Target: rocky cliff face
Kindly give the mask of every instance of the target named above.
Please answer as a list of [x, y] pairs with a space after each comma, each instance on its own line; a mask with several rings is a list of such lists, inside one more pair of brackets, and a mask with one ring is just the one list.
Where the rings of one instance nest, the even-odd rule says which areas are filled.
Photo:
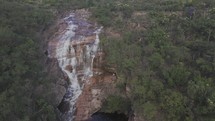
[[50, 72], [53, 72], [54, 76], [59, 75], [58, 81], [56, 81], [56, 99], [55, 103], [58, 103], [58, 108], [61, 113], [61, 119], [67, 121], [75, 120], [78, 121], [83, 121], [89, 119], [91, 115], [100, 109], [103, 101], [107, 95], [113, 93], [115, 84], [114, 82], [116, 78], [115, 74], [108, 72], [103, 69], [104, 63], [104, 54], [99, 46], [99, 33], [101, 32], [101, 28], [94, 23], [90, 22], [87, 20], [90, 14], [90, 13], [85, 10], [79, 10], [71, 12], [68, 16], [60, 20], [57, 24], [57, 28], [52, 36], [49, 40], [47, 53], [49, 58]]
[[77, 102], [77, 108], [76, 117], [75, 121], [83, 121], [89, 119], [91, 115], [101, 109], [102, 105], [103, 102], [106, 97], [111, 94], [114, 94], [115, 90], [115, 85], [116, 77], [114, 74], [110, 73], [102, 73], [104, 74], [94, 76], [90, 79], [90, 83], [86, 84], [82, 94], [80, 96]]

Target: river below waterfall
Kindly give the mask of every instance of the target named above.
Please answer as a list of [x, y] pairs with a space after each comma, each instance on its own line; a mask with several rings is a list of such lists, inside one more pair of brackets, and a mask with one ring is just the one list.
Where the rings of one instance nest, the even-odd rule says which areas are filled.
[[49, 42], [48, 53], [49, 58], [55, 58], [58, 60], [58, 64], [65, 76], [65, 80], [69, 82], [66, 93], [63, 98], [61, 103], [58, 107], [61, 112], [62, 112], [61, 116], [62, 120], [67, 121], [71, 121], [75, 118], [74, 115], [76, 108], [76, 102], [81, 93], [85, 83], [88, 83], [90, 77], [92, 77], [94, 73], [93, 70], [93, 62], [99, 48], [99, 34], [101, 30], [101, 27], [98, 27], [94, 24], [89, 22], [83, 17], [75, 13], [71, 13], [71, 14], [61, 20], [60, 26], [52, 41]]

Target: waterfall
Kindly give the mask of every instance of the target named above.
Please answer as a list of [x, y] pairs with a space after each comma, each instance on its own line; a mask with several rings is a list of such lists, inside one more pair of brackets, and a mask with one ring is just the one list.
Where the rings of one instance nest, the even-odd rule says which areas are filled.
[[[71, 121], [74, 119], [75, 105], [78, 98], [82, 92], [85, 83], [89, 82], [89, 78], [93, 76], [93, 61], [96, 56], [99, 44], [99, 35], [102, 28], [97, 28], [95, 27], [84, 19], [78, 18], [74, 13], [63, 19], [64, 23], [66, 23], [67, 26], [61, 33], [57, 38], [57, 43], [54, 48], [55, 52], [54, 51], [55, 54], [54, 59], [55, 57], [58, 61], [59, 67], [60, 67], [64, 74], [68, 76], [69, 84], [68, 88], [63, 100], [69, 102], [69, 107], [70, 105], [69, 111], [65, 112], [67, 113], [62, 114], [63, 119], [65, 119], [65, 121]], [[88, 36], [96, 38], [92, 40], [87, 39]], [[79, 83], [82, 82], [81, 84]]]

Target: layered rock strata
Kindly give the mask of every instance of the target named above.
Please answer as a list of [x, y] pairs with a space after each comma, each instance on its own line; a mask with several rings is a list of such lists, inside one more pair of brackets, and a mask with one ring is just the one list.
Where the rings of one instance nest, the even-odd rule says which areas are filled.
[[84, 10], [79, 10], [71, 13], [66, 17], [59, 21], [57, 30], [54, 34], [49, 41], [48, 46], [48, 57], [52, 60], [57, 60], [58, 66], [61, 70], [64, 76], [64, 81], [67, 81], [68, 85], [66, 88], [66, 91], [63, 97], [61, 102], [59, 103], [58, 108], [61, 112], [61, 116], [62, 120], [69, 121], [75, 120], [80, 121], [87, 120], [90, 116], [101, 108], [102, 102], [108, 94], [112, 91], [111, 87], [114, 87], [114, 83], [113, 83], [116, 78], [114, 74], [110, 73], [106, 73], [103, 68], [104, 58], [104, 54], [99, 46], [99, 34], [101, 31], [101, 27], [99, 27], [95, 24], [88, 21], [87, 20], [90, 14], [90, 13]]

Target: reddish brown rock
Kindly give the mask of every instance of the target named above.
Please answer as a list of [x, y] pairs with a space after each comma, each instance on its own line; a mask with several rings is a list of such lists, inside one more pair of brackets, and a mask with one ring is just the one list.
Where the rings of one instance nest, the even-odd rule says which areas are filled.
[[79, 98], [76, 105], [77, 108], [75, 121], [83, 121], [89, 119], [91, 115], [101, 109], [102, 103], [107, 96], [114, 93], [115, 89], [115, 83], [116, 79], [115, 75], [114, 75], [110, 73], [106, 73], [101, 75], [93, 76], [87, 84], [86, 83], [82, 93]]
[[[63, 38], [61, 41], [62, 34], [66, 32], [67, 26], [66, 21], [62, 20], [57, 23], [57, 27], [53, 37], [51, 37], [48, 46], [48, 53], [49, 57], [56, 61], [58, 57], [59, 50], [63, 50], [67, 53], [63, 57], [65, 60], [65, 56], [67, 60], [63, 61], [59, 64], [63, 69], [67, 71], [61, 71], [61, 79], [60, 83], [63, 83], [62, 80], [69, 80], [66, 74], [68, 70], [70, 72], [76, 69], [75, 73], [77, 74], [78, 81], [81, 88], [83, 85], [82, 93], [78, 98], [75, 106], [76, 108], [75, 121], [83, 121], [89, 119], [92, 114], [101, 109], [102, 104], [106, 97], [111, 94], [115, 94], [115, 87], [116, 75], [113, 70], [109, 71], [105, 68], [105, 64], [104, 57], [105, 55], [103, 51], [99, 48], [96, 54], [90, 59], [94, 58], [93, 62], [85, 59], [88, 58], [89, 54], [86, 54], [87, 48], [89, 52], [89, 47], [94, 47], [91, 45], [95, 44], [96, 36], [94, 32], [97, 28], [98, 29], [95, 25], [85, 26], [84, 20], [83, 22], [77, 24], [84, 24], [80, 27], [75, 28], [75, 34], [71, 39], [65, 39], [69, 41], [66, 46], [61, 46], [65, 40]], [[63, 99], [63, 94], [65, 94], [66, 88], [62, 89], [57, 86], [55, 93], [59, 95], [57, 95], [58, 100], [56, 101], [59, 105], [61, 113], [64, 113], [68, 111], [69, 103], [62, 103], [59, 101]], [[76, 22], [82, 19], [86, 19], [88, 17], [89, 13], [85, 11], [82, 10], [75, 12]], [[89, 77], [83, 79], [85, 73], [84, 66], [86, 67], [87, 63], [93, 71], [93, 75], [89, 80]], [[59, 72], [60, 69], [57, 62], [55, 64], [50, 70], [57, 68]], [[69, 63], [72, 62], [71, 58], [75, 57], [77, 61], [76, 65]], [[51, 73], [58, 77], [59, 73]], [[84, 27], [90, 28], [92, 29], [88, 29], [84, 30]], [[65, 63], [69, 65], [61, 66]], [[62, 60], [61, 58], [57, 60]], [[63, 82], [66, 83], [66, 81]], [[71, 34], [73, 33], [68, 33]]]
[[73, 68], [71, 65], [67, 65], [66, 67], [66, 71], [67, 70], [70, 72], [72, 72]]

